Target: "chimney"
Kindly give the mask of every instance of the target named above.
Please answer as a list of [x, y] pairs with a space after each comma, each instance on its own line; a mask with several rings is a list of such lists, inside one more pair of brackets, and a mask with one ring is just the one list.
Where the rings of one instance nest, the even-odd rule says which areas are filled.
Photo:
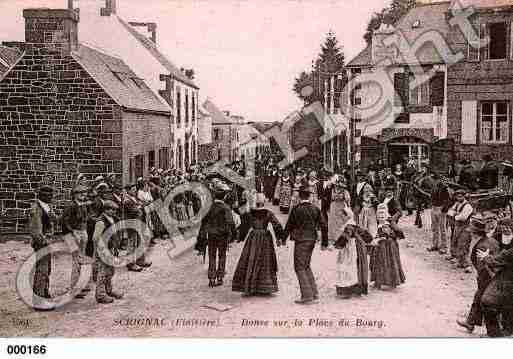
[[78, 45], [78, 29], [79, 15], [76, 11], [69, 9], [32, 8], [34, 9], [23, 9], [23, 16], [25, 19], [25, 43], [45, 44], [47, 46], [56, 48], [59, 47], [68, 53], [77, 49]]
[[111, 14], [115, 14], [117, 13], [116, 6], [117, 8], [116, 1], [117, 0], [105, 0], [105, 8], [101, 8], [100, 11], [100, 15], [103, 16], [110, 16]]

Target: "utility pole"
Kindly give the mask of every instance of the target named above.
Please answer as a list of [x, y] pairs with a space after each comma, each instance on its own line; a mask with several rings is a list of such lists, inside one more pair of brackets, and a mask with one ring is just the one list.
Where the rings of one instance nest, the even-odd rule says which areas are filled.
[[[350, 168], [351, 182], [355, 183], [356, 179], [355, 156], [355, 145], [356, 125], [354, 107], [355, 103], [354, 98], [354, 89], [350, 89], [348, 93], [348, 100], [347, 98], [348, 104], [349, 130], [350, 158], [349, 157], [350, 163]], [[347, 76], [350, 82], [352, 75], [350, 71], [348, 71]]]

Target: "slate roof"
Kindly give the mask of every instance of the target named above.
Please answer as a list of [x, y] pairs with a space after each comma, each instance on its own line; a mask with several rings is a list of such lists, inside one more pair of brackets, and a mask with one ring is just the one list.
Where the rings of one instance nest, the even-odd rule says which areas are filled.
[[[412, 43], [428, 30], [435, 30], [443, 36], [449, 34], [450, 30], [450, 26], [446, 18], [446, 14], [450, 8], [451, 4], [449, 1], [424, 5], [419, 5], [411, 10], [403, 17], [399, 21], [396, 25], [396, 29], [402, 32], [407, 40]], [[416, 54], [420, 63], [439, 63], [444, 62], [432, 44], [428, 43], [420, 48]], [[420, 26], [416, 28], [412, 27], [419, 20]]]
[[120, 106], [130, 110], [139, 110], [157, 112], [170, 115], [169, 107], [165, 106], [148, 86], [143, 79], [140, 78], [120, 59], [97, 50], [89, 46], [81, 44], [76, 52], [71, 53], [73, 57], [104, 89]]
[[223, 125], [234, 124], [233, 120], [228, 116], [225, 115], [211, 100], [207, 99], [204, 103], [203, 106], [208, 113], [210, 114], [212, 121], [212, 125]]
[[368, 66], [372, 64], [372, 58], [371, 49], [372, 49], [371, 45], [369, 45], [352, 59], [346, 66], [347, 67], [353, 67]]
[[[427, 4], [419, 4], [399, 20], [395, 26], [396, 30], [402, 33], [409, 43], [412, 43], [419, 37], [427, 31], [432, 29], [435, 30], [443, 36], [448, 34], [450, 30], [449, 24], [446, 19], [446, 14], [449, 10], [451, 5], [450, 1]], [[433, 45], [429, 42], [420, 47], [416, 53], [419, 62], [424, 64], [443, 63], [443, 60]], [[372, 46], [368, 46], [353, 59], [349, 62], [347, 66], [362, 66], [372, 64]], [[418, 21], [421, 25], [417, 27], [412, 26]], [[400, 58], [397, 62], [401, 62]]]
[[15, 65], [19, 58], [21, 57], [22, 53], [18, 50], [17, 49], [4, 46], [0, 46], [0, 77], [1, 77], [14, 65]]
[[279, 123], [275, 122], [253, 122], [249, 124], [252, 126], [258, 131], [262, 134], [264, 134], [271, 128], [276, 125], [279, 125]]
[[119, 17], [118, 18], [119, 22], [150, 52], [153, 57], [172, 74], [174, 78], [197, 89], [199, 88], [194, 82], [187, 77], [165, 56], [151, 40], [136, 30], [129, 24]]

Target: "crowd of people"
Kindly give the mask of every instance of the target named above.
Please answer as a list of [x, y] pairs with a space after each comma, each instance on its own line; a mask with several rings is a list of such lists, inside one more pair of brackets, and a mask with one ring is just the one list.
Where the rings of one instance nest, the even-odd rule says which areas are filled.
[[[127, 266], [129, 271], [140, 272], [153, 264], [146, 259], [144, 252], [136, 256], [135, 249], [141, 246], [141, 241], [150, 246], [156, 245], [155, 238], [167, 239], [170, 234], [157, 212], [152, 206], [157, 200], [164, 200], [169, 193], [178, 187], [193, 182], [199, 182], [211, 186], [207, 164], [195, 166], [184, 172], [151, 168], [148, 178], [139, 178], [133, 183], [122, 186], [120, 179], [114, 173], [88, 180], [84, 174], [78, 174], [75, 185], [71, 192], [71, 200], [59, 215], [53, 203], [54, 189], [48, 185], [41, 186], [38, 192], [37, 199], [31, 207], [30, 221], [31, 245], [37, 253], [64, 235], [72, 235], [80, 250], [72, 252], [72, 270], [70, 282], [70, 289], [75, 286], [79, 277], [80, 265], [93, 264], [93, 272], [92, 279], [88, 286], [74, 296], [78, 299], [84, 298], [91, 290], [93, 283], [97, 283], [95, 296], [98, 303], [112, 303], [114, 299], [122, 299], [122, 295], [111, 287], [115, 269], [100, 259], [98, 247], [102, 234], [121, 220], [137, 220], [147, 225], [141, 227], [139, 231], [127, 228], [120, 231], [116, 231], [109, 241], [108, 248], [116, 257], [122, 251], [133, 254], [133, 260]], [[171, 217], [178, 221], [186, 222], [198, 214], [201, 206], [201, 198], [192, 191], [184, 190], [174, 195], [168, 209]], [[49, 287], [51, 268], [51, 255], [44, 255], [37, 259], [33, 283], [34, 301], [41, 302], [40, 298], [50, 298]], [[234, 190], [227, 200], [230, 204], [239, 202], [240, 190]], [[232, 164], [232, 170], [242, 174], [243, 166], [239, 162]], [[53, 307], [43, 308], [36, 305], [36, 310], [53, 310]]]
[[[347, 171], [339, 173], [321, 170], [319, 175], [316, 169], [290, 168], [281, 170], [271, 163], [264, 167], [257, 168], [256, 193], [253, 206], [234, 207], [226, 203], [230, 187], [221, 182], [214, 189], [215, 203], [202, 222], [196, 247], [199, 253], [204, 253], [208, 248], [209, 258], [208, 280], [211, 287], [223, 285], [226, 272], [226, 249], [231, 241], [245, 242], [233, 276], [232, 289], [246, 296], [271, 294], [278, 291], [276, 246], [285, 245], [288, 239], [294, 242], [294, 268], [298, 279], [301, 297], [295, 301], [299, 304], [311, 304], [320, 299], [311, 265], [312, 254], [319, 237], [323, 251], [335, 248], [338, 252], [337, 258], [338, 278], [336, 285], [337, 296], [341, 298], [367, 294], [369, 281], [377, 288], [389, 287], [394, 288], [406, 281], [400, 258], [398, 241], [405, 236], [398, 223], [402, 213], [400, 202], [396, 199], [396, 185], [385, 181], [379, 193], [375, 194], [372, 185], [363, 181], [368, 177], [359, 172], [357, 182], [352, 185]], [[273, 203], [283, 213], [288, 215], [287, 223], [282, 226], [272, 211], [265, 205]], [[238, 227], [235, 218], [240, 218]], [[243, 197], [252, 194], [244, 193]]]
[[[226, 254], [231, 242], [245, 242], [233, 276], [232, 290], [247, 296], [273, 294], [279, 290], [277, 273], [278, 267], [275, 245], [282, 246], [289, 239], [294, 242], [294, 269], [298, 279], [300, 294], [297, 304], [313, 304], [319, 300], [319, 294], [311, 267], [311, 259], [320, 233], [321, 251], [336, 249], [337, 272], [336, 295], [343, 299], [367, 294], [369, 285], [373, 283], [375, 288], [389, 287], [394, 288], [405, 282], [398, 242], [406, 236], [400, 226], [401, 217], [415, 214], [415, 225], [422, 228], [422, 211], [431, 207], [432, 245], [426, 250], [444, 256], [457, 267], [470, 274], [473, 266], [477, 272], [477, 290], [469, 317], [457, 322], [470, 332], [484, 321], [490, 336], [504, 336], [512, 331], [513, 315], [512, 284], [513, 262], [511, 253], [512, 221], [492, 212], [479, 216], [467, 196], [475, 184], [484, 183], [484, 189], [497, 184], [490, 179], [495, 173], [493, 162], [486, 161], [480, 172], [472, 171], [464, 163], [457, 176], [450, 172], [445, 178], [424, 165], [419, 168], [414, 160], [388, 169], [380, 163], [370, 165], [365, 173], [357, 169], [353, 182], [348, 170], [332, 171], [292, 166], [281, 170], [271, 162], [257, 162], [255, 191], [249, 191], [226, 179], [208, 173], [207, 166], [198, 165], [185, 172], [151, 168], [149, 179], [138, 178], [136, 182], [122, 187], [115, 175], [100, 176], [89, 182], [80, 174], [72, 193], [73, 200], [58, 217], [52, 209], [53, 188], [42, 186], [31, 213], [32, 247], [37, 251], [50, 244], [55, 234], [55, 224], [60, 223], [63, 233], [73, 235], [80, 250], [74, 252], [70, 288], [76, 283], [81, 265], [94, 263], [93, 280], [75, 297], [84, 298], [96, 282], [95, 296], [98, 303], [110, 303], [124, 296], [112, 287], [114, 268], [100, 260], [98, 245], [103, 233], [122, 219], [137, 219], [146, 224], [144, 234], [128, 230], [115, 234], [109, 242], [109, 250], [116, 255], [121, 251], [133, 252], [143, 241], [153, 246], [155, 239], [170, 236], [156, 211], [148, 210], [155, 201], [163, 199], [178, 186], [192, 182], [201, 182], [210, 190], [214, 201], [200, 225], [195, 249], [209, 259], [208, 278], [210, 287], [223, 286], [226, 273]], [[179, 221], [194, 218], [200, 210], [203, 199], [188, 190], [175, 195], [169, 209], [171, 216]], [[34, 278], [34, 295], [50, 299], [49, 286], [51, 256], [38, 257]], [[138, 272], [151, 266], [143, 254], [127, 265], [128, 270]], [[289, 217], [283, 227], [273, 212], [265, 206], [270, 202]], [[246, 170], [243, 162], [235, 162], [230, 168], [243, 177]]]

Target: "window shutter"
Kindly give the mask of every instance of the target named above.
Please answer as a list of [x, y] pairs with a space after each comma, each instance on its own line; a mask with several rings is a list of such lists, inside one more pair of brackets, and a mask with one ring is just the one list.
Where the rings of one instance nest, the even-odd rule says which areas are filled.
[[[399, 106], [404, 105], [405, 107], [409, 105], [409, 74], [405, 73], [395, 73], [394, 76], [394, 91], [395, 89], [394, 104], [395, 106]], [[402, 99], [402, 104], [401, 102]]]
[[461, 144], [477, 144], [477, 101], [462, 101], [461, 131]]
[[410, 123], [410, 114], [405, 112], [403, 112], [397, 115], [396, 116], [394, 121], [395, 123], [408, 124]]
[[488, 27], [486, 23], [481, 23], [480, 26], [481, 49], [482, 53], [482, 57], [485, 61], [489, 59], [489, 47], [490, 43], [486, 43], [487, 38], [489, 41]]
[[445, 97], [445, 72], [437, 71], [434, 76], [430, 79], [430, 83], [431, 103], [432, 106], [443, 106]]
[[[466, 36], [468, 49], [467, 50], [467, 61], [480, 61], [480, 52], [481, 50], [479, 45], [481, 41], [482, 33], [480, 21], [480, 17], [476, 15], [471, 18], [472, 25], [474, 30]], [[477, 32], [477, 34], [474, 33], [474, 31]]]
[[509, 41], [510, 51], [510, 56], [513, 60], [513, 22], [510, 21], [509, 23], [510, 35]]

